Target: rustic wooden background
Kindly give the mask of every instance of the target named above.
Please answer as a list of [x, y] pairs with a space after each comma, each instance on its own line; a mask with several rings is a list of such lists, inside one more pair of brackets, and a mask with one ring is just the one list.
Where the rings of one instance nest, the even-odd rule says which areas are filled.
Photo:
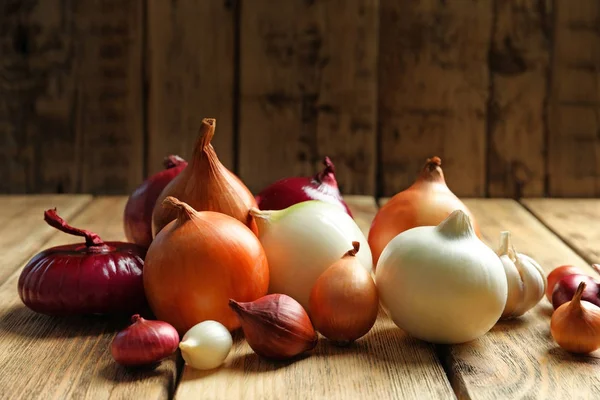
[[591, 0], [181, 0], [0, 0], [0, 193], [66, 192], [127, 193], [140, 183], [145, 175], [159, 170], [163, 156], [173, 152], [188, 157], [202, 116], [217, 117], [215, 146], [221, 159], [255, 191], [282, 176], [314, 173], [324, 155], [330, 155], [338, 168], [338, 179], [344, 193], [391, 195], [410, 184], [426, 156], [441, 155], [450, 187], [462, 196], [600, 196], [600, 0]]

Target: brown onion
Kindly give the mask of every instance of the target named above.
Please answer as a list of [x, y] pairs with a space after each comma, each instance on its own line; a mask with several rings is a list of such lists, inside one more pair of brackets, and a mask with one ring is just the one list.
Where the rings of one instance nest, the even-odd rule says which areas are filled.
[[176, 211], [176, 220], [171, 222], [156, 236], [147, 253], [143, 278], [147, 298], [152, 310], [158, 318], [171, 324], [182, 334], [198, 323], [207, 320], [214, 320], [226, 326], [230, 331], [237, 329], [241, 324], [235, 313], [228, 306], [230, 298], [239, 301], [252, 301], [268, 293], [269, 273], [266, 255], [257, 237], [242, 223], [227, 215], [210, 211], [197, 212], [187, 204], [172, 197], [167, 197], [164, 202], [165, 206]]
[[427, 161], [416, 181], [407, 189], [397, 194], [378, 211], [372, 223], [368, 239], [373, 257], [373, 268], [376, 269], [378, 259], [386, 245], [399, 234], [409, 229], [420, 226], [437, 226], [449, 216], [454, 210], [462, 210], [468, 215], [474, 226], [476, 234], [480, 236], [476, 221], [466, 206], [447, 187], [441, 167], [441, 160], [438, 156], [427, 160]]
[[225, 167], [219, 160], [211, 143], [215, 131], [216, 119], [203, 119], [198, 140], [189, 165], [175, 178], [167, 185], [157, 200], [153, 213], [153, 231], [154, 237], [166, 225], [177, 217], [177, 211], [171, 208], [162, 208], [162, 202], [166, 197], [171, 196], [185, 202], [197, 211], [214, 211], [228, 215], [245, 224], [256, 234], [257, 228], [253, 218], [249, 217], [249, 209], [257, 206], [255, 198], [242, 181]]
[[371, 276], [362, 266], [356, 255], [359, 250], [360, 242], [353, 242], [353, 249], [348, 251], [344, 256], [321, 274], [311, 291], [310, 302], [311, 319], [316, 329], [327, 338], [340, 345], [346, 345], [365, 335], [373, 326], [376, 320], [379, 306], [377, 289]]

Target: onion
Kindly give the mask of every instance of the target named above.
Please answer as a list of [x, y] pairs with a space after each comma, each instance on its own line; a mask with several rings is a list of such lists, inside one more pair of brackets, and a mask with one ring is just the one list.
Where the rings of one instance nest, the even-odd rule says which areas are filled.
[[183, 358], [186, 364], [196, 369], [203, 370], [213, 369], [219, 367], [226, 359], [232, 347], [233, 341], [230, 333], [225, 326], [216, 321], [208, 320], [200, 323], [194, 326], [185, 333], [179, 346]]
[[154, 236], [165, 226], [177, 217], [178, 212], [172, 208], [162, 208], [162, 202], [166, 197], [171, 196], [187, 203], [197, 211], [214, 211], [229, 215], [247, 225], [253, 232], [257, 234], [256, 225], [248, 214], [249, 208], [257, 206], [254, 197], [244, 184], [220, 162], [211, 144], [217, 121], [213, 119], [203, 119], [198, 140], [189, 167], [185, 169], [166, 186], [156, 203], [153, 213], [153, 232]]
[[281, 210], [304, 201], [315, 200], [319, 200], [333, 204], [340, 207], [352, 216], [351, 211], [343, 200], [338, 188], [337, 182], [335, 176], [335, 168], [329, 157], [325, 157], [323, 163], [325, 168], [313, 177], [295, 177], [283, 179], [272, 184], [266, 188], [255, 197], [260, 210]]
[[236, 315], [228, 306], [230, 298], [240, 301], [252, 301], [266, 294], [268, 288], [269, 274], [267, 259], [258, 239], [244, 224], [224, 214], [209, 211], [197, 212], [190, 206], [172, 197], [167, 197], [164, 202], [165, 206], [176, 210], [176, 220], [167, 225], [156, 237], [148, 250], [144, 274], [144, 285], [149, 303], [152, 310], [158, 318], [171, 324], [182, 334], [195, 325], [206, 320], [214, 320], [233, 330], [240, 327], [240, 323]]
[[42, 251], [31, 259], [21, 272], [18, 283], [19, 296], [25, 305], [36, 312], [53, 315], [92, 314], [129, 314], [145, 310], [147, 305], [144, 293], [142, 274], [146, 250], [136, 244], [120, 242], [104, 242], [97, 234], [72, 227], [59, 217], [55, 209], [44, 212], [45, 221], [51, 226], [72, 235], [85, 237], [85, 244], [79, 243], [53, 247]]
[[126, 366], [143, 366], [152, 365], [169, 356], [177, 350], [179, 343], [179, 336], [176, 330], [170, 324], [160, 321], [145, 320], [137, 314], [132, 317], [132, 324], [128, 327], [116, 335], [111, 345], [111, 353], [115, 361], [119, 364]]
[[369, 272], [364, 269], [356, 257], [360, 247], [359, 242], [353, 242], [353, 249], [348, 251], [343, 257], [327, 269], [317, 280], [312, 289], [310, 297], [311, 319], [316, 329], [330, 340], [339, 345], [346, 345], [365, 335], [373, 326], [377, 318], [379, 303], [377, 289]]
[[124, 229], [126, 237], [129, 241], [144, 247], [148, 247], [152, 240], [152, 213], [157, 199], [164, 188], [172, 180], [187, 166], [187, 162], [178, 156], [172, 155], [165, 158], [164, 163], [165, 170], [159, 172], [153, 175], [146, 180], [131, 194], [125, 207], [124, 216]]
[[350, 249], [354, 241], [360, 242], [361, 251], [357, 256], [363, 267], [370, 271], [372, 267], [371, 254], [366, 239], [352, 218], [339, 207], [320, 201], [313, 200], [296, 204], [283, 210], [261, 211], [253, 208], [250, 212], [256, 219], [259, 231], [259, 238], [266, 252], [270, 273], [270, 292], [286, 294], [300, 303], [309, 312], [309, 298], [312, 287], [320, 275]]
[[507, 299], [508, 288], [506, 275], [500, 258], [476, 236], [468, 215], [458, 209], [436, 227], [418, 227], [404, 232], [397, 236], [387, 245], [380, 258], [376, 271], [376, 282], [382, 304], [386, 307], [392, 320], [402, 329], [416, 338], [435, 343], [454, 344], [466, 342], [477, 338], [491, 329], [503, 313]]
[[[546, 298], [552, 303], [552, 296], [554, 289], [556, 285], [564, 276], [578, 274], [583, 274], [583, 272], [578, 268], [572, 265], [563, 265], [556, 268], [548, 274], [547, 279], [546, 293]], [[572, 296], [567, 300], [567, 302], [571, 300]]]
[[581, 282], [585, 282], [586, 286], [581, 295], [581, 299], [594, 304], [600, 307], [600, 283], [591, 277], [583, 274], [570, 274], [562, 277], [555, 285], [552, 297], [552, 303], [555, 310], [565, 303], [571, 301], [577, 290]]
[[373, 263], [376, 265], [383, 249], [397, 235], [409, 229], [420, 226], [435, 226], [439, 224], [455, 210], [462, 210], [469, 216], [479, 237], [477, 225], [469, 210], [450, 190], [446, 185], [441, 167], [441, 161], [439, 157], [433, 157], [427, 161], [416, 181], [407, 189], [397, 194], [379, 210], [374, 219], [369, 234], [369, 243], [373, 256]]

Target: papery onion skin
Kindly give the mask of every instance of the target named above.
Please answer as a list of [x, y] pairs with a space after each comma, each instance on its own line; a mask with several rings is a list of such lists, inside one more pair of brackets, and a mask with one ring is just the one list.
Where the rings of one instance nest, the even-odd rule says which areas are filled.
[[464, 203], [453, 194], [446, 184], [441, 166], [441, 161], [439, 157], [428, 159], [419, 176], [409, 188], [395, 195], [377, 212], [370, 229], [368, 239], [373, 257], [373, 263], [375, 267], [384, 248], [397, 235], [409, 229], [420, 226], [437, 226], [455, 210], [463, 210], [470, 218], [479, 237], [479, 228], [473, 216]]
[[329, 157], [325, 157], [323, 163], [325, 167], [323, 170], [312, 177], [295, 177], [287, 178], [277, 181], [261, 191], [256, 197], [258, 208], [262, 210], [281, 210], [303, 201], [318, 200], [330, 203], [338, 206], [342, 208], [352, 217], [352, 213], [340, 194], [335, 176], [335, 167]]
[[571, 300], [575, 294], [580, 283], [585, 282], [586, 286], [582, 294], [582, 300], [592, 303], [600, 307], [600, 283], [591, 277], [583, 274], [571, 274], [563, 277], [555, 285], [552, 297], [552, 303], [555, 310], [563, 304]]
[[70, 227], [57, 215], [55, 210], [47, 210], [45, 214], [46, 222], [55, 227], [63, 223], [67, 228], [61, 229], [80, 236], [86, 235], [86, 244], [78, 243], [53, 247], [42, 251], [32, 258], [21, 272], [18, 283], [18, 290], [20, 298], [27, 307], [36, 312], [51, 315], [114, 314], [129, 314], [143, 311], [147, 305], [144, 293], [142, 274], [146, 250], [134, 244], [121, 242], [104, 242], [96, 234]]
[[587, 288], [585, 282], [580, 282], [572, 300], [561, 305], [552, 315], [550, 327], [552, 337], [562, 348], [570, 352], [580, 354], [585, 354], [590, 353], [600, 348], [600, 308], [592, 303], [586, 301], [582, 301], [581, 294]]
[[257, 230], [256, 223], [248, 214], [249, 209], [257, 206], [254, 196], [239, 178], [225, 167], [219, 160], [211, 143], [216, 127], [216, 119], [205, 118], [202, 122], [198, 139], [189, 166], [185, 169], [167, 185], [158, 198], [153, 213], [153, 232], [154, 236], [170, 222], [176, 218], [177, 213], [173, 210], [163, 208], [162, 203], [166, 197], [172, 196], [188, 204], [197, 211], [212, 211], [222, 213], [230, 216], [245, 224], [256, 234]]
[[364, 268], [370, 272], [372, 268], [372, 257], [365, 237], [353, 219], [339, 207], [319, 201], [313, 200], [296, 204], [283, 210], [261, 211], [255, 208], [250, 211], [256, 220], [259, 227], [259, 237], [268, 259], [270, 272], [270, 281], [269, 292], [286, 294], [300, 303], [310, 314], [309, 305], [310, 291], [319, 276], [351, 247], [353, 241], [360, 241], [361, 251], [356, 255]]
[[198, 323], [207, 320], [214, 320], [224, 325], [231, 331], [239, 328], [240, 323], [234, 312], [229, 309], [228, 302], [230, 298], [240, 301], [251, 301], [266, 294], [269, 282], [269, 271], [265, 253], [256, 236], [243, 224], [237, 220], [224, 214], [210, 211], [197, 212], [188, 205], [169, 196], [165, 201], [166, 206], [178, 209], [178, 218], [165, 227], [156, 237], [148, 250], [144, 274], [144, 284], [151, 309], [158, 318], [171, 324], [182, 334]]
[[165, 169], [153, 175], [144, 181], [130, 196], [125, 207], [124, 216], [124, 230], [127, 240], [131, 242], [147, 248], [150, 244], [152, 240], [152, 214], [157, 200], [163, 189], [187, 166], [187, 162], [178, 156], [172, 155], [165, 158], [164, 164]]
[[117, 334], [113, 340], [111, 346], [111, 353], [115, 361], [119, 364], [125, 366], [147, 366], [152, 365], [169, 356], [177, 350], [179, 343], [179, 335], [175, 329], [170, 325], [162, 321], [145, 320], [136, 314], [132, 318], [132, 325]]
[[359, 249], [359, 242], [353, 242], [354, 248], [321, 274], [312, 289], [310, 299], [311, 319], [315, 328], [324, 336], [339, 345], [346, 345], [360, 338], [370, 331], [376, 320], [379, 307], [379, 300], [376, 286], [369, 272], [365, 270], [355, 256]]
[[563, 277], [568, 275], [583, 274], [583, 272], [578, 268], [572, 265], [564, 265], [554, 269], [554, 270], [549, 273], [547, 277], [546, 297], [552, 304], [552, 296], [554, 289], [556, 285]]

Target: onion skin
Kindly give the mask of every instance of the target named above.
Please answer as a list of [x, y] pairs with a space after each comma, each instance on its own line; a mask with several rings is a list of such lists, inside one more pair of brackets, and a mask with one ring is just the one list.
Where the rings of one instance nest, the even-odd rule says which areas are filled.
[[318, 336], [314, 329], [310, 319], [303, 307], [291, 297], [283, 294], [270, 294], [254, 301], [242, 303], [230, 300], [229, 305], [239, 316], [244, 334], [249, 345], [259, 356], [273, 360], [287, 360], [313, 349], [318, 344]]
[[310, 301], [311, 319], [315, 327], [322, 335], [339, 345], [346, 345], [365, 335], [373, 326], [377, 317], [379, 306], [379, 300], [376, 286], [371, 276], [361, 265], [355, 256], [359, 249], [359, 242], [353, 242], [354, 249], [349, 251], [344, 257], [327, 269], [317, 280], [311, 292]]
[[574, 295], [572, 300], [561, 305], [553, 314], [551, 320], [551, 334], [555, 341], [564, 349], [570, 352], [580, 354], [585, 354], [590, 353], [600, 348], [600, 308], [593, 304], [586, 301], [582, 301], [582, 294], [586, 288], [585, 282], [581, 282], [578, 287]]
[[450, 190], [446, 185], [439, 157], [433, 157], [427, 161], [416, 181], [407, 189], [397, 194], [378, 211], [372, 223], [369, 233], [368, 241], [373, 257], [373, 264], [375, 268], [382, 252], [386, 245], [397, 235], [409, 229], [420, 226], [437, 226], [455, 210], [462, 210], [468, 215], [474, 226], [476, 234], [480, 236], [478, 226], [473, 216], [465, 205]]
[[164, 163], [165, 170], [159, 172], [153, 175], [146, 180], [131, 194], [125, 207], [124, 216], [124, 230], [127, 240], [131, 242], [147, 248], [150, 244], [152, 240], [152, 213], [156, 202], [164, 188], [187, 166], [187, 162], [174, 154], [165, 158]]
[[352, 218], [352, 213], [340, 194], [335, 176], [335, 168], [329, 157], [325, 157], [323, 163], [325, 168], [313, 177], [293, 177], [280, 180], [267, 187], [256, 196], [258, 208], [262, 210], [281, 210], [303, 201], [318, 200], [330, 203], [342, 207]]
[[564, 265], [554, 269], [554, 270], [549, 273], [547, 277], [546, 297], [552, 304], [552, 296], [556, 285], [563, 277], [568, 275], [583, 274], [583, 272], [578, 268], [572, 265]]
[[179, 343], [179, 335], [175, 329], [167, 323], [162, 321], [150, 321], [142, 318], [137, 314], [132, 317], [132, 325], [117, 334], [113, 340], [111, 346], [111, 353], [114, 359], [118, 364], [129, 367], [134, 366], [147, 366], [152, 365], [171, 355], [177, 350]]
[[[73, 229], [72, 234], [86, 235], [86, 244], [71, 244], [49, 248], [36, 255], [24, 268], [19, 278], [18, 285], [19, 296], [26, 306], [36, 312], [51, 315], [114, 314], [128, 314], [143, 311], [147, 305], [144, 293], [142, 274], [146, 250], [134, 244], [119, 242], [104, 242], [95, 234], [69, 227], [64, 229]], [[45, 212], [45, 219], [53, 226], [58, 227], [61, 223], [68, 226], [52, 209]]]
[[586, 286], [582, 293], [582, 300], [587, 301], [600, 307], [600, 283], [591, 277], [583, 274], [574, 274], [565, 276], [559, 280], [555, 286], [552, 297], [552, 303], [555, 310], [563, 304], [567, 302], [571, 301], [577, 290], [580, 283], [584, 282]]
[[211, 143], [216, 127], [216, 120], [207, 118], [202, 121], [199, 135], [193, 155], [189, 165], [167, 185], [158, 198], [153, 213], [153, 235], [156, 236], [158, 232], [177, 217], [177, 212], [173, 209], [161, 207], [165, 197], [171, 196], [185, 202], [197, 211], [214, 211], [228, 215], [247, 225], [256, 235], [258, 231], [254, 219], [249, 216], [249, 209], [257, 206], [255, 198], [242, 181], [225, 167], [219, 160]]
[[230, 298], [240, 301], [252, 301], [268, 293], [269, 273], [266, 255], [257, 237], [244, 224], [224, 214], [209, 211], [197, 212], [188, 205], [169, 196], [165, 201], [165, 205], [177, 210], [177, 219], [165, 227], [156, 237], [149, 248], [146, 260], [144, 275], [144, 285], [150, 306], [157, 318], [173, 325], [179, 333], [183, 334], [196, 324], [206, 320], [218, 321], [232, 331], [240, 327], [240, 323], [235, 313], [229, 308], [228, 303]]

